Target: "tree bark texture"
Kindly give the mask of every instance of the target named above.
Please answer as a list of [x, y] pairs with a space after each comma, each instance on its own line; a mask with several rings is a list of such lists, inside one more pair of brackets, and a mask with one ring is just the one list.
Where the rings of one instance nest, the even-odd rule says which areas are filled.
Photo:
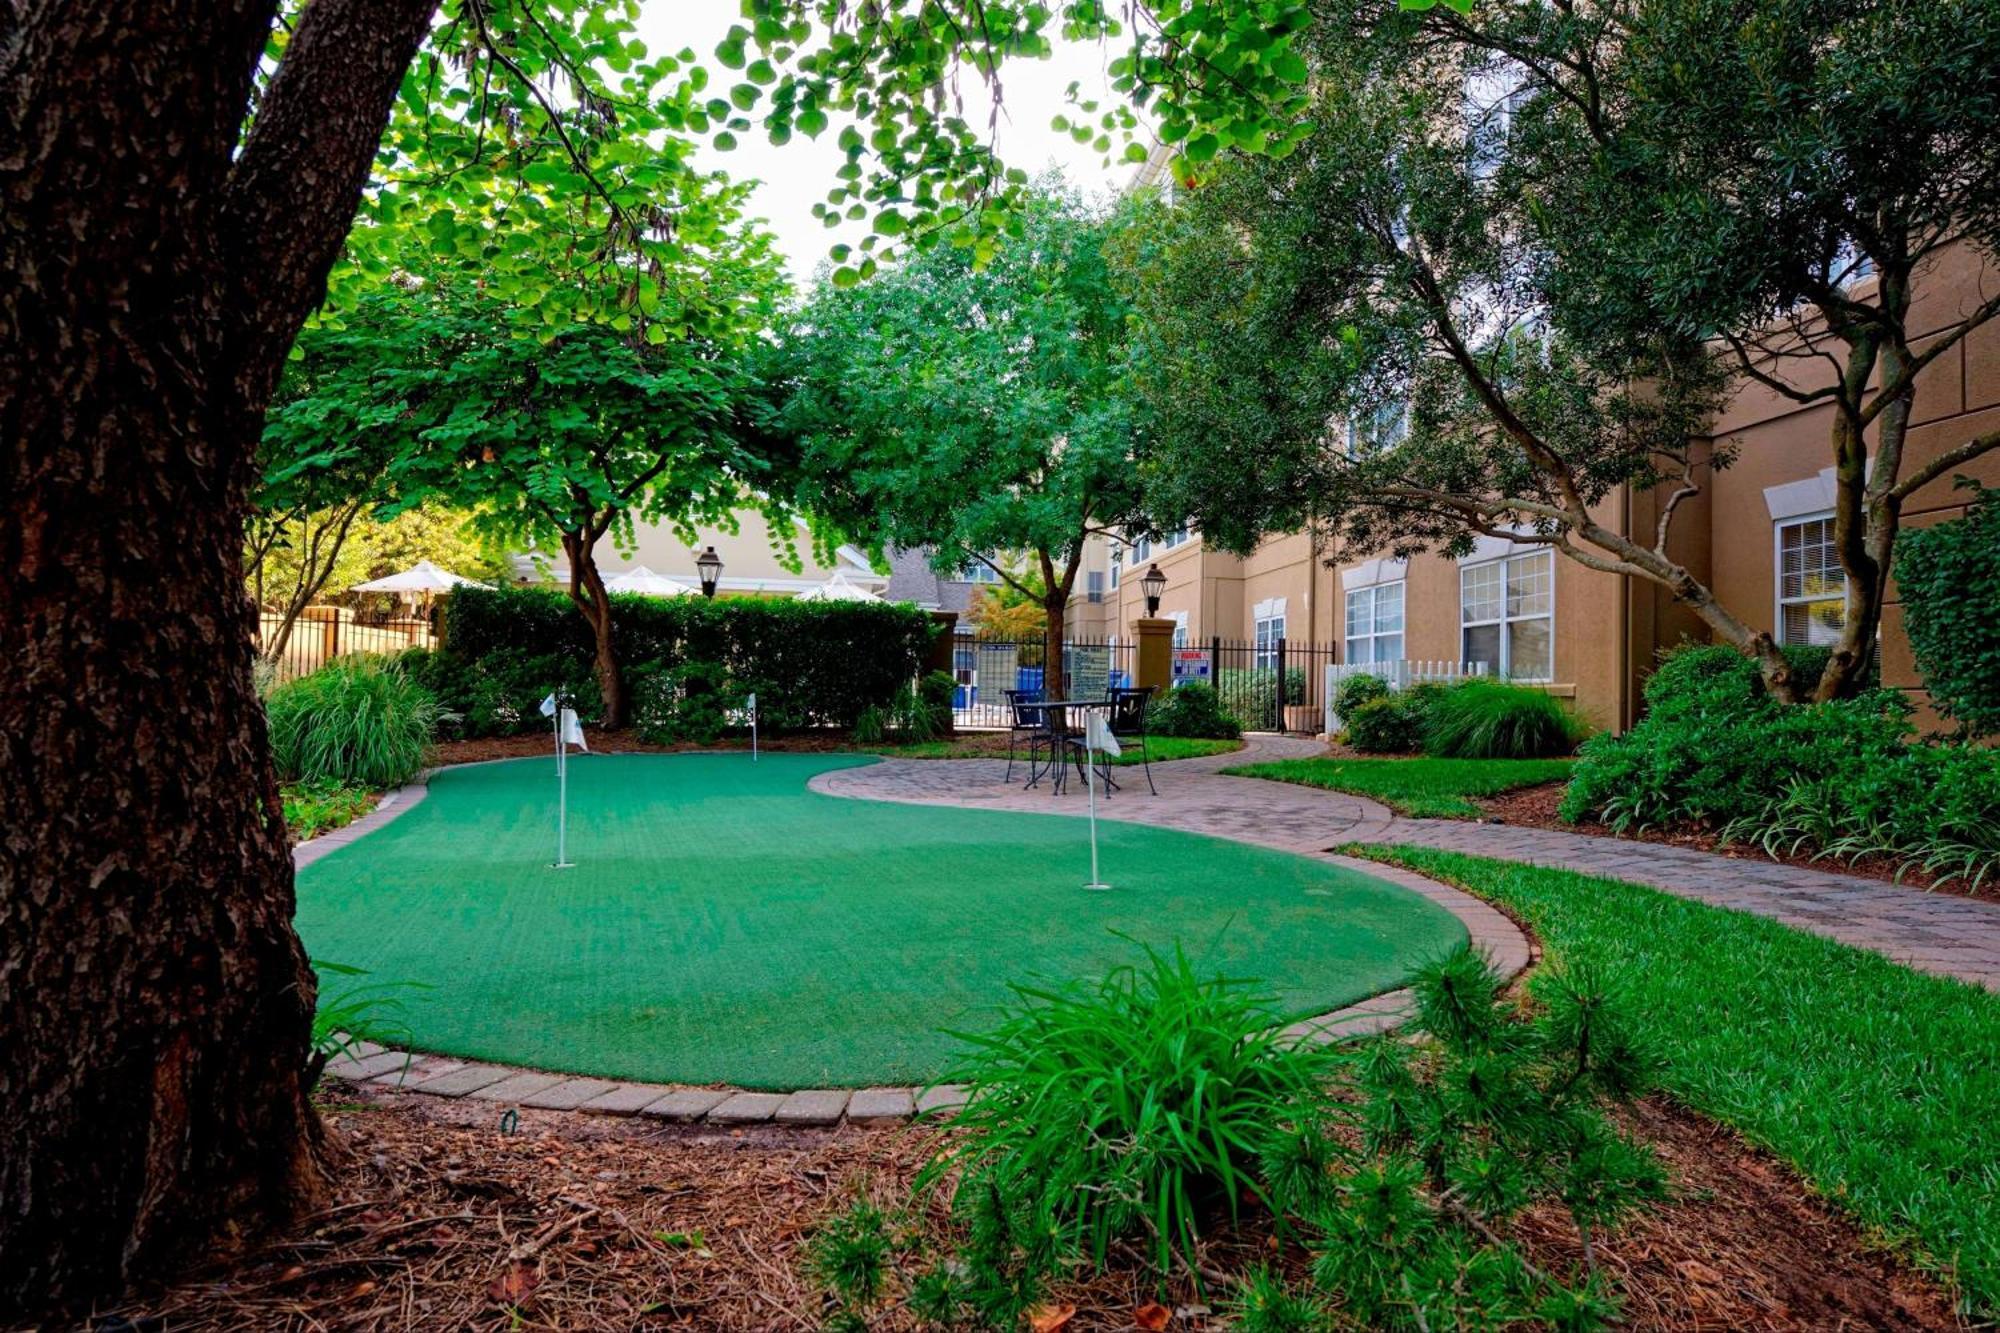
[[242, 530], [263, 411], [294, 333], [316, 302], [348, 228], [398, 81], [428, 24], [432, 0], [317, 0], [305, 11], [249, 141], [239, 143], [275, 0], [107, 0], [15, 6], [0, 36], [0, 423], [6, 490], [0, 534], [0, 936], [0, 1307], [36, 1308], [109, 1296], [140, 1272], [286, 1223], [318, 1196], [322, 1133], [303, 1086], [315, 985], [292, 923], [292, 873], [260, 707], [251, 687], [253, 608], [242, 587]]
[[602, 724], [608, 731], [624, 727], [627, 713], [625, 690], [615, 644], [612, 611], [603, 577], [593, 558], [597, 533], [565, 533], [562, 538], [570, 573], [568, 595], [592, 630], [594, 645], [594, 672], [599, 686], [602, 705]]

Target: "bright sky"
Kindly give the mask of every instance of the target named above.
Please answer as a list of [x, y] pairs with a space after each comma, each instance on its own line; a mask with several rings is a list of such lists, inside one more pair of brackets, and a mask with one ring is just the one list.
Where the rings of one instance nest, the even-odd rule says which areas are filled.
[[[1102, 155], [1049, 128], [1052, 117], [1065, 111], [1068, 85], [1080, 81], [1082, 97], [1110, 104], [1105, 67], [1116, 51], [1098, 43], [1059, 45], [1049, 61], [1014, 60], [1002, 65], [1003, 109], [998, 138], [999, 154], [1007, 164], [1036, 173], [1054, 165], [1086, 193], [1123, 189], [1136, 169], [1129, 163], [1102, 164]], [[783, 147], [772, 147], [759, 130], [740, 137], [739, 147], [726, 153], [705, 146], [697, 157], [702, 166], [725, 171], [734, 179], [758, 179], [752, 212], [766, 219], [797, 283], [803, 287], [835, 241], [857, 242], [867, 232], [864, 222], [829, 229], [810, 211], [832, 185], [844, 157], [835, 145], [839, 120], [816, 140], [797, 135]], [[710, 94], [725, 95], [736, 74], [713, 60], [713, 50], [742, 12], [739, 0], [644, 0], [638, 34], [653, 53], [673, 53], [690, 46], [711, 70]], [[983, 127], [989, 105], [982, 82], [968, 72], [963, 81], [968, 121]]]

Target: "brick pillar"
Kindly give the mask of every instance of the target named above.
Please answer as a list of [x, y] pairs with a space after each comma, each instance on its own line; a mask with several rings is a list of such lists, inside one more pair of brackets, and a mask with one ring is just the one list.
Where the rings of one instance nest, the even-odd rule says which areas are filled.
[[1173, 638], [1177, 625], [1175, 621], [1161, 618], [1140, 618], [1131, 623], [1137, 643], [1135, 683], [1139, 688], [1151, 688], [1157, 695], [1164, 694], [1171, 686], [1171, 660]]
[[[925, 673], [940, 672], [954, 676], [954, 650], [957, 613], [950, 611], [934, 611], [929, 614], [937, 629], [932, 639], [928, 656], [923, 669]], [[955, 732], [954, 717], [948, 713], [944, 720], [944, 734], [949, 735]]]

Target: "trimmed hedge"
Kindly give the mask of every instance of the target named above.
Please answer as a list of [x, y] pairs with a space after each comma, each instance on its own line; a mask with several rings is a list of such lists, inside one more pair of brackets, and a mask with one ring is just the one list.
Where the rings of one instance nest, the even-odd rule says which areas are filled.
[[1917, 662], [1936, 708], [1973, 736], [2000, 734], [2000, 491], [1975, 488], [1967, 516], [1925, 529], [1910, 530], [1902, 535], [1895, 573], [1904, 603], [1905, 627]]
[[[824, 726], [851, 727], [866, 708], [886, 706], [916, 678], [927, 659], [936, 626], [927, 612], [903, 605], [736, 598], [659, 598], [613, 595], [614, 637], [635, 700], [651, 678], [695, 667], [719, 667], [729, 695], [758, 694], [760, 725], [774, 732]], [[594, 647], [589, 628], [564, 594], [547, 588], [457, 589], [444, 605], [444, 651], [410, 667], [456, 715], [464, 735], [505, 735], [542, 725], [535, 706], [558, 680], [573, 689], [581, 716], [593, 717], [599, 705], [592, 670]]]

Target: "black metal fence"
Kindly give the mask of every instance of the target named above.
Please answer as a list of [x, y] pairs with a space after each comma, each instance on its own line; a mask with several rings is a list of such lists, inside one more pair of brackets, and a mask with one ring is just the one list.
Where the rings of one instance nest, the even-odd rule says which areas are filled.
[[1010, 724], [1005, 690], [1058, 691], [1073, 697], [1098, 696], [1110, 688], [1131, 685], [1136, 667], [1135, 645], [1102, 639], [1072, 639], [1065, 641], [1063, 681], [1050, 683], [1045, 665], [1046, 651], [1042, 640], [999, 640], [960, 635], [954, 639], [953, 674], [958, 684], [954, 697], [954, 724], [961, 728], [998, 728]]
[[1337, 661], [1337, 645], [1308, 643], [1279, 637], [1260, 641], [1233, 641], [1214, 637], [1201, 646], [1176, 650], [1176, 680], [1200, 679], [1213, 686], [1224, 709], [1246, 730], [1315, 734], [1324, 727], [1324, 683], [1327, 667]]
[[287, 680], [311, 673], [338, 656], [354, 653], [396, 653], [412, 647], [432, 648], [438, 639], [430, 617], [359, 621], [343, 608], [309, 607], [292, 625], [287, 635], [280, 613], [259, 612], [258, 651], [275, 662], [278, 678]]

